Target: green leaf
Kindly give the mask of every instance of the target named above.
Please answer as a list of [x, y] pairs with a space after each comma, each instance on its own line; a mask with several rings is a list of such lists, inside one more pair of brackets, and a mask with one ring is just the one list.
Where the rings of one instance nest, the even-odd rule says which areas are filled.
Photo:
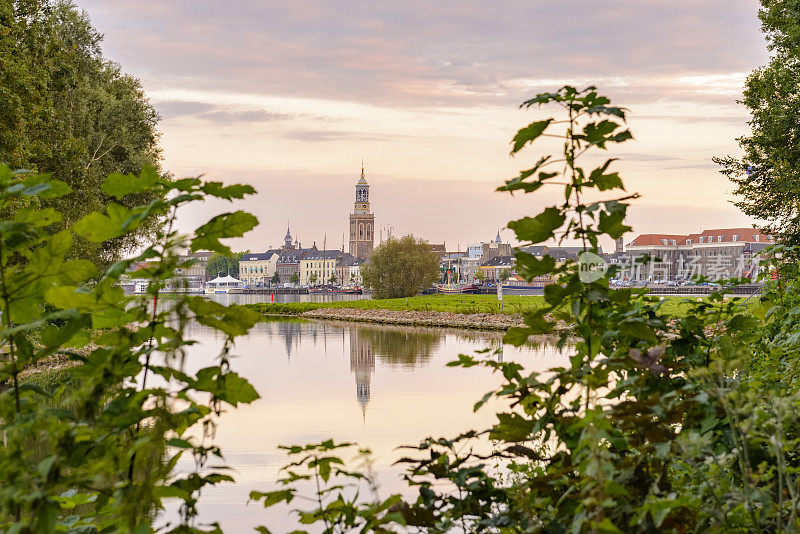
[[206, 391], [210, 393], [220, 400], [229, 404], [234, 407], [241, 403], [245, 404], [249, 404], [260, 398], [254, 387], [244, 378], [235, 372], [224, 372], [217, 366], [212, 366], [199, 370], [196, 374], [196, 381], [191, 384], [195, 389], [202, 391]]
[[608, 517], [604, 517], [595, 527], [593, 531], [599, 534], [624, 534], [623, 531], [616, 527], [611, 521]]
[[551, 273], [555, 269], [556, 265], [555, 258], [549, 255], [543, 255], [540, 259], [528, 252], [519, 252], [515, 253], [516, 263], [516, 269], [517, 273], [523, 276], [526, 280], [530, 281], [536, 277]]
[[500, 440], [508, 442], [514, 442], [525, 441], [529, 439], [534, 425], [532, 421], [517, 413], [497, 413], [498, 423], [490, 430], [489, 438], [493, 440]]
[[228, 186], [224, 186], [222, 182], [206, 182], [202, 185], [201, 190], [208, 195], [219, 198], [228, 200], [239, 199], [243, 199], [245, 195], [251, 195], [256, 193], [255, 189], [250, 185], [236, 184]]
[[140, 177], [130, 174], [115, 173], [108, 175], [101, 187], [106, 194], [115, 198], [120, 199], [130, 194], [142, 193], [152, 188], [156, 183], [158, 179], [158, 175], [155, 169], [150, 166], [145, 166], [142, 170]]
[[232, 253], [229, 247], [222, 244], [219, 240], [225, 238], [240, 237], [258, 224], [257, 218], [251, 214], [240, 210], [235, 212], [218, 215], [196, 230], [196, 236], [191, 243], [191, 251], [206, 250], [217, 252], [224, 255], [229, 255]]
[[644, 319], [638, 318], [631, 318], [633, 319], [628, 319], [619, 324], [619, 328], [621, 332], [632, 337], [649, 341], [655, 341], [656, 339], [654, 333], [646, 323]]
[[540, 136], [542, 135], [545, 130], [553, 120], [553, 118], [531, 123], [527, 127], [520, 129], [514, 137], [512, 142], [513, 146], [511, 153], [513, 155], [523, 148], [526, 144], [532, 142]]
[[621, 126], [617, 123], [606, 119], [601, 121], [598, 123], [588, 123], [584, 128], [583, 135], [575, 136], [586, 141], [590, 144], [601, 148], [605, 148], [605, 143], [611, 140], [608, 136]]
[[19, 210], [14, 216], [14, 221], [19, 223], [30, 224], [36, 227], [44, 227], [61, 221], [63, 215], [53, 208], [38, 208], [30, 207]]
[[517, 239], [524, 242], [539, 243], [554, 237], [554, 231], [561, 227], [566, 219], [566, 215], [562, 211], [555, 207], [549, 207], [533, 218], [527, 217], [514, 221], [509, 222], [508, 227], [516, 233]]
[[622, 181], [618, 173], [617, 172], [605, 174], [605, 172], [613, 161], [615, 161], [615, 158], [611, 158], [606, 161], [603, 166], [595, 169], [591, 172], [588, 178], [589, 182], [596, 186], [598, 190], [603, 191], [615, 189], [624, 189]]
[[130, 213], [123, 207], [117, 204], [111, 203], [107, 207], [107, 215], [96, 212], [89, 213], [72, 226], [73, 231], [79, 235], [93, 242], [103, 242], [120, 236], [125, 233], [125, 224]]
[[49, 188], [39, 193], [37, 196], [42, 199], [50, 199], [62, 197], [69, 194], [74, 190], [69, 185], [64, 182], [57, 180], [48, 180]]
[[186, 300], [188, 308], [195, 314], [194, 319], [201, 324], [220, 330], [232, 338], [238, 336], [247, 334], [252, 327], [261, 319], [259, 313], [247, 307], [234, 305], [226, 306], [202, 297], [193, 297]]
[[632, 230], [630, 226], [623, 224], [626, 214], [625, 210], [617, 210], [610, 213], [604, 211], [599, 213], [598, 230], [608, 235], [613, 239], [617, 239], [621, 237], [626, 233]]

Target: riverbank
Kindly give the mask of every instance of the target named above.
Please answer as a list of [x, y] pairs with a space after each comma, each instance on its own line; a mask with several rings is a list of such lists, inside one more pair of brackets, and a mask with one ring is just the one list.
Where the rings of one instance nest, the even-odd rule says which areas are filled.
[[443, 327], [463, 329], [494, 330], [507, 330], [512, 327], [524, 325], [521, 315], [517, 314], [486, 313], [464, 314], [436, 311], [412, 311], [377, 309], [341, 308], [324, 308], [304, 312], [299, 316], [305, 318], [367, 323], [427, 327]]
[[[505, 296], [501, 307], [495, 295], [425, 295], [408, 298], [319, 302], [272, 303], [246, 304], [250, 308], [268, 316], [293, 316], [305, 318], [328, 319], [371, 323], [475, 329], [502, 330], [523, 325], [522, 314], [548, 306], [542, 296], [525, 296], [513, 295]], [[689, 301], [696, 301], [697, 297], [651, 297], [661, 300], [661, 311], [668, 315], [683, 315]], [[556, 330], [568, 328], [566, 324], [558, 324]], [[753, 305], [756, 301], [751, 299], [746, 305]]]

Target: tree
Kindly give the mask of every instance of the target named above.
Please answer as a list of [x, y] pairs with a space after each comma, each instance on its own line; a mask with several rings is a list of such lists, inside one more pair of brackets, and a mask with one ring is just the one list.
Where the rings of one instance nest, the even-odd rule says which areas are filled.
[[510, 277], [512, 272], [508, 269], [504, 269], [500, 274], [500, 279], [502, 282], [506, 282]]
[[300, 274], [296, 272], [291, 275], [290, 280], [291, 283], [298, 284], [300, 280], [299, 275]]
[[278, 272], [276, 271], [271, 278], [270, 281], [273, 284], [278, 284], [280, 281], [280, 277]]
[[338, 280], [335, 274], [332, 274], [329, 279], [328, 282], [331, 284], [336, 284]]
[[[55, 0], [5, 0], [0, 3], [0, 103], [0, 161], [10, 165], [49, 173], [70, 186], [74, 192], [64, 197], [42, 200], [46, 206], [55, 207], [62, 215], [61, 228], [68, 226], [92, 211], [102, 211], [111, 200], [127, 209], [148, 204], [156, 199], [152, 190], [143, 188], [124, 198], [112, 198], [102, 187], [104, 177], [111, 173], [138, 173], [146, 167], [158, 168], [161, 156], [156, 128], [159, 116], [147, 100], [139, 80], [122, 72], [119, 66], [105, 59], [101, 52], [102, 36], [92, 27], [87, 15], [70, 2]], [[103, 269], [122, 255], [135, 249], [147, 238], [156, 238], [164, 218], [164, 213], [155, 213], [134, 231], [100, 243], [78, 237], [73, 244], [71, 256], [88, 259]]]
[[313, 285], [317, 282], [318, 278], [316, 274], [317, 273], [312, 273], [309, 277], [309, 281], [311, 285]]
[[475, 274], [474, 278], [479, 281], [482, 282], [483, 282], [485, 278], [485, 274], [481, 271], [483, 270], [478, 270]]
[[763, 229], [785, 243], [792, 245], [800, 244], [800, 145], [796, 142], [800, 137], [800, 16], [800, 0], [777, 1], [773, 0], [762, 0], [759, 16], [772, 56], [768, 64], [753, 71], [746, 80], [742, 103], [750, 110], [750, 133], [738, 139], [744, 154], [740, 159], [730, 156], [715, 159], [722, 167], [722, 171], [736, 186], [735, 194], [742, 199], [735, 204], [748, 215], [769, 222]]
[[224, 276], [227, 274], [235, 278], [239, 278], [239, 261], [245, 253], [239, 252], [228, 255], [222, 255], [215, 252], [209, 259], [206, 265], [206, 279], [212, 279], [218, 276]]
[[428, 288], [439, 278], [439, 258], [425, 241], [407, 235], [399, 239], [390, 238], [374, 249], [369, 262], [362, 266], [362, 276], [364, 285], [372, 289], [376, 298], [395, 298], [411, 296], [419, 293]]

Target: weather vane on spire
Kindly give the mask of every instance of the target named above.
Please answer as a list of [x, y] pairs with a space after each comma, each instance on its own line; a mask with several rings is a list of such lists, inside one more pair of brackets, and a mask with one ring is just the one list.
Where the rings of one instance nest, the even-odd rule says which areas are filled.
[[365, 174], [364, 167], [364, 159], [362, 155], [362, 170], [361, 177], [363, 178]]

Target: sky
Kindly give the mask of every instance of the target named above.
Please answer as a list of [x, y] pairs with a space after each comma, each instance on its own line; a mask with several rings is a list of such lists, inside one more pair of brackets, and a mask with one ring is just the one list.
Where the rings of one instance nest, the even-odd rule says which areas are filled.
[[260, 227], [230, 245], [239, 250], [261, 251], [280, 245], [288, 223], [303, 246], [341, 248], [363, 159], [378, 233], [412, 234], [454, 249], [494, 238], [498, 231], [513, 244], [513, 233], [504, 228], [509, 220], [534, 213], [558, 200], [555, 188], [532, 198], [493, 191], [543, 154], [559, 150], [546, 142], [510, 158], [510, 141], [517, 129], [551, 114], [551, 110], [519, 110], [522, 101], [565, 84], [595, 85], [616, 104], [629, 108], [628, 123], [635, 139], [612, 152], [629, 191], [642, 194], [628, 212], [635, 233], [688, 233], [710, 228], [750, 226], [754, 223], [733, 206], [732, 187], [710, 158], [739, 153], [736, 138], [747, 133], [748, 111], [736, 102], [748, 72], [768, 61], [754, 0], [626, 0], [428, 1], [139, 0], [135, 2], [76, 0], [104, 37], [103, 53], [139, 79], [159, 115], [165, 168], [178, 176], [192, 176], [253, 185], [259, 194], [235, 205], [212, 202], [182, 212], [181, 223], [187, 230], [215, 213], [244, 208], [259, 217]]

